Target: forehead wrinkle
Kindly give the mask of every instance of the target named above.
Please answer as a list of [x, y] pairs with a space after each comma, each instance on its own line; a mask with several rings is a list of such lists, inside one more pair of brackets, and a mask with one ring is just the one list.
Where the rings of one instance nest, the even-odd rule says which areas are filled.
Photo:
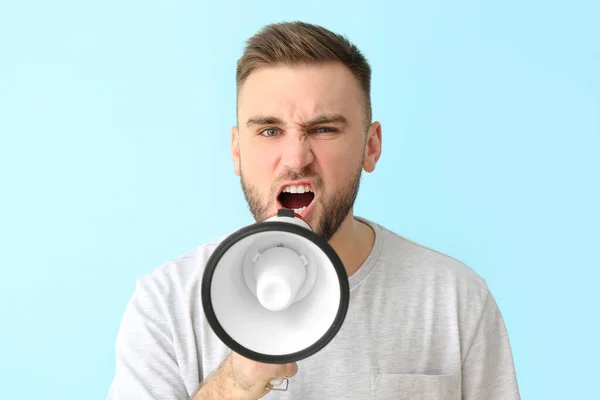
[[[249, 128], [253, 125], [278, 125], [288, 127], [295, 127], [304, 129], [316, 123], [315, 119], [325, 116], [338, 116], [337, 120], [331, 121], [319, 121], [323, 123], [331, 123], [342, 124], [348, 127], [354, 125], [353, 100], [338, 93], [332, 96], [332, 93], [328, 93], [325, 98], [317, 93], [308, 97], [304, 95], [296, 96], [292, 93], [286, 93], [281, 96], [267, 96], [259, 90], [248, 92], [243, 105], [245, 117], [239, 122]], [[249, 120], [261, 121], [263, 124], [248, 124]]]

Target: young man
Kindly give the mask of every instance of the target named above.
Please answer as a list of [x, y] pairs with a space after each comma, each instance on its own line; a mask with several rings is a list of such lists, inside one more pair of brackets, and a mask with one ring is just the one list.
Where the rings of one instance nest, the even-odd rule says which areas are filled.
[[[342, 37], [318, 26], [298, 22], [269, 25], [250, 39], [237, 67], [238, 98], [237, 125], [231, 131], [231, 149], [235, 173], [239, 176], [248, 205], [255, 219], [259, 222], [283, 207], [296, 209], [317, 233], [326, 238], [341, 258], [349, 276], [350, 304], [344, 324], [333, 341], [317, 354], [293, 364], [269, 365], [254, 362], [232, 352], [218, 339], [205, 320], [200, 293], [203, 268], [218, 242], [202, 245], [190, 253], [173, 260], [140, 279], [124, 315], [118, 336], [116, 374], [107, 399], [258, 399], [269, 393], [270, 398], [301, 399], [520, 399], [509, 340], [502, 316], [484, 280], [461, 262], [400, 237], [377, 223], [352, 215], [362, 171], [373, 172], [381, 153], [381, 123], [371, 121], [370, 88], [370, 67], [358, 49]], [[268, 381], [275, 376], [290, 376], [288, 391], [272, 391]]]

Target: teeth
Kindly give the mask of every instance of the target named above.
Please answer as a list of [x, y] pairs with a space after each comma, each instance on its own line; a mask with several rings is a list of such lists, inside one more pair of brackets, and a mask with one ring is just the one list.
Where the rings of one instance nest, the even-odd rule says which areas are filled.
[[290, 193], [301, 193], [312, 192], [310, 185], [292, 185], [284, 187], [283, 192]]
[[306, 206], [303, 207], [298, 209], [294, 209], [294, 212], [300, 214], [306, 210]]

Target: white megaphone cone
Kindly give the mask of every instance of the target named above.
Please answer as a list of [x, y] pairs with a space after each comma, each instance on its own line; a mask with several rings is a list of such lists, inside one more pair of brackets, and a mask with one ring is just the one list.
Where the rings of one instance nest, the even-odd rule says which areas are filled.
[[304, 283], [306, 276], [306, 259], [287, 248], [281, 247], [275, 247], [267, 250], [262, 254], [253, 259], [255, 263], [254, 271], [256, 280], [256, 294], [258, 299], [262, 306], [272, 311], [280, 311], [288, 308], [295, 300], [300, 288]]
[[[283, 209], [267, 220], [244, 227], [225, 238], [213, 252], [205, 268], [202, 284], [202, 306], [208, 322], [215, 333], [230, 349], [248, 358], [265, 363], [284, 363], [295, 362], [313, 355], [327, 345], [339, 331], [347, 313], [349, 298], [348, 278], [341, 260], [325, 239], [315, 234], [307, 223], [291, 210]], [[276, 386], [288, 380], [284, 377], [275, 377], [270, 383]]]

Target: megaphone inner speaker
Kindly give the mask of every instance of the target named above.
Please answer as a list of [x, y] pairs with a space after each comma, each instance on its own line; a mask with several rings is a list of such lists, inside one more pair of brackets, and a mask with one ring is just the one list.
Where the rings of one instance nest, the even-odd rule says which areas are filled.
[[260, 362], [283, 363], [297, 361], [314, 354], [330, 342], [340, 329], [347, 312], [349, 300], [348, 278], [342, 262], [326, 240], [303, 227], [285, 222], [261, 222], [242, 228], [221, 242], [207, 263], [202, 284], [202, 299], [207, 320], [217, 335], [228, 347], [242, 355]]

